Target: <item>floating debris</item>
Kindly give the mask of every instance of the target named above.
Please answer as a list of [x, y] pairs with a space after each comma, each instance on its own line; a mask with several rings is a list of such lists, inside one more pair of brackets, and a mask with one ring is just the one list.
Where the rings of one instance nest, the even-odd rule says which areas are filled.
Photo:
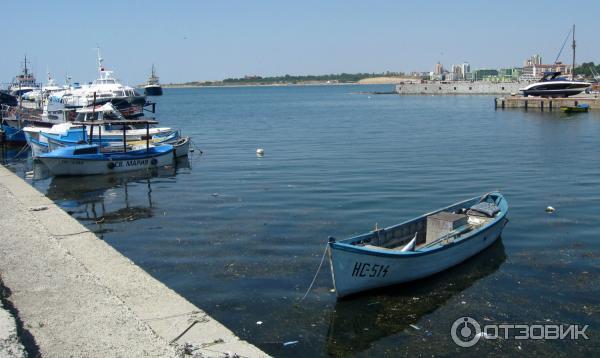
[[258, 321], [257, 320], [256, 325], [261, 325], [264, 323], [262, 321]]
[[410, 324], [410, 327], [414, 328], [416, 330], [420, 330], [421, 328], [413, 324]]
[[264, 149], [260, 148], [259, 147], [256, 151], [257, 156], [261, 157], [264, 156]]
[[556, 209], [554, 208], [555, 207], [549, 206], [544, 210], [548, 213], [552, 213], [556, 211]]
[[287, 341], [289, 342], [285, 342], [284, 341], [283, 346], [289, 346], [294, 345], [300, 342], [298, 341]]
[[211, 195], [214, 197], [217, 197], [221, 194], [217, 193], [212, 193]]

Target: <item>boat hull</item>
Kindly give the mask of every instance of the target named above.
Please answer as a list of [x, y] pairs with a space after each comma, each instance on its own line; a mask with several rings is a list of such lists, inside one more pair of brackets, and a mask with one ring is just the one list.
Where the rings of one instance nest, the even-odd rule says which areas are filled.
[[14, 143], [22, 143], [26, 142], [26, 140], [25, 135], [22, 129], [17, 128], [4, 124], [3, 123], [1, 127], [4, 133], [4, 140], [5, 142]]
[[37, 140], [31, 138], [28, 142], [31, 149], [32, 157], [36, 158], [43, 154], [48, 153], [49, 149], [49, 147], [47, 143], [40, 142]]
[[146, 86], [144, 89], [144, 91], [145, 95], [150, 96], [162, 96], [163, 92], [162, 87], [158, 85], [156, 86]]
[[574, 107], [568, 107], [564, 106], [566, 107], [561, 107], [561, 110], [566, 113], [583, 113], [588, 112], [588, 108]]
[[173, 160], [173, 149], [160, 154], [137, 159], [111, 160], [91, 160], [76, 158], [66, 158], [38, 157], [49, 169], [55, 175], [95, 175], [117, 173], [140, 170], [147, 170], [172, 164]]

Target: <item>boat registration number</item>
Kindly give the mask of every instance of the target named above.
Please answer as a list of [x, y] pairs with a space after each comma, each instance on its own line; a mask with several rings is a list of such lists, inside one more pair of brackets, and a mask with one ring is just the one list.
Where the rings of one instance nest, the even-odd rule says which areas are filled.
[[372, 264], [370, 263], [356, 262], [353, 269], [352, 274], [353, 277], [384, 277], [388, 274], [389, 265]]

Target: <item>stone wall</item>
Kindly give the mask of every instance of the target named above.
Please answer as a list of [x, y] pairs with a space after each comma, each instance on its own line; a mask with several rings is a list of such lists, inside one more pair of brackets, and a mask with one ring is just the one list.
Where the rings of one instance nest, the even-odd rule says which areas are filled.
[[417, 83], [405, 83], [396, 85], [396, 93], [412, 95], [418, 94], [431, 95], [448, 95], [455, 94], [459, 95], [480, 94], [505, 94], [518, 93], [519, 88], [525, 87], [528, 83], [520, 83], [516, 82], [508, 83], [498, 83], [480, 81], [476, 82], [439, 82]]

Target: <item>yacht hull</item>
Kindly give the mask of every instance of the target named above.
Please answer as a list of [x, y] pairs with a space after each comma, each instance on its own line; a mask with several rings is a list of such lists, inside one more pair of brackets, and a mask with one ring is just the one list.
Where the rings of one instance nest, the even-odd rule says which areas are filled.
[[144, 91], [145, 95], [150, 96], [161, 96], [163, 93], [162, 87], [158, 85], [156, 86], [146, 86], [144, 89]]

